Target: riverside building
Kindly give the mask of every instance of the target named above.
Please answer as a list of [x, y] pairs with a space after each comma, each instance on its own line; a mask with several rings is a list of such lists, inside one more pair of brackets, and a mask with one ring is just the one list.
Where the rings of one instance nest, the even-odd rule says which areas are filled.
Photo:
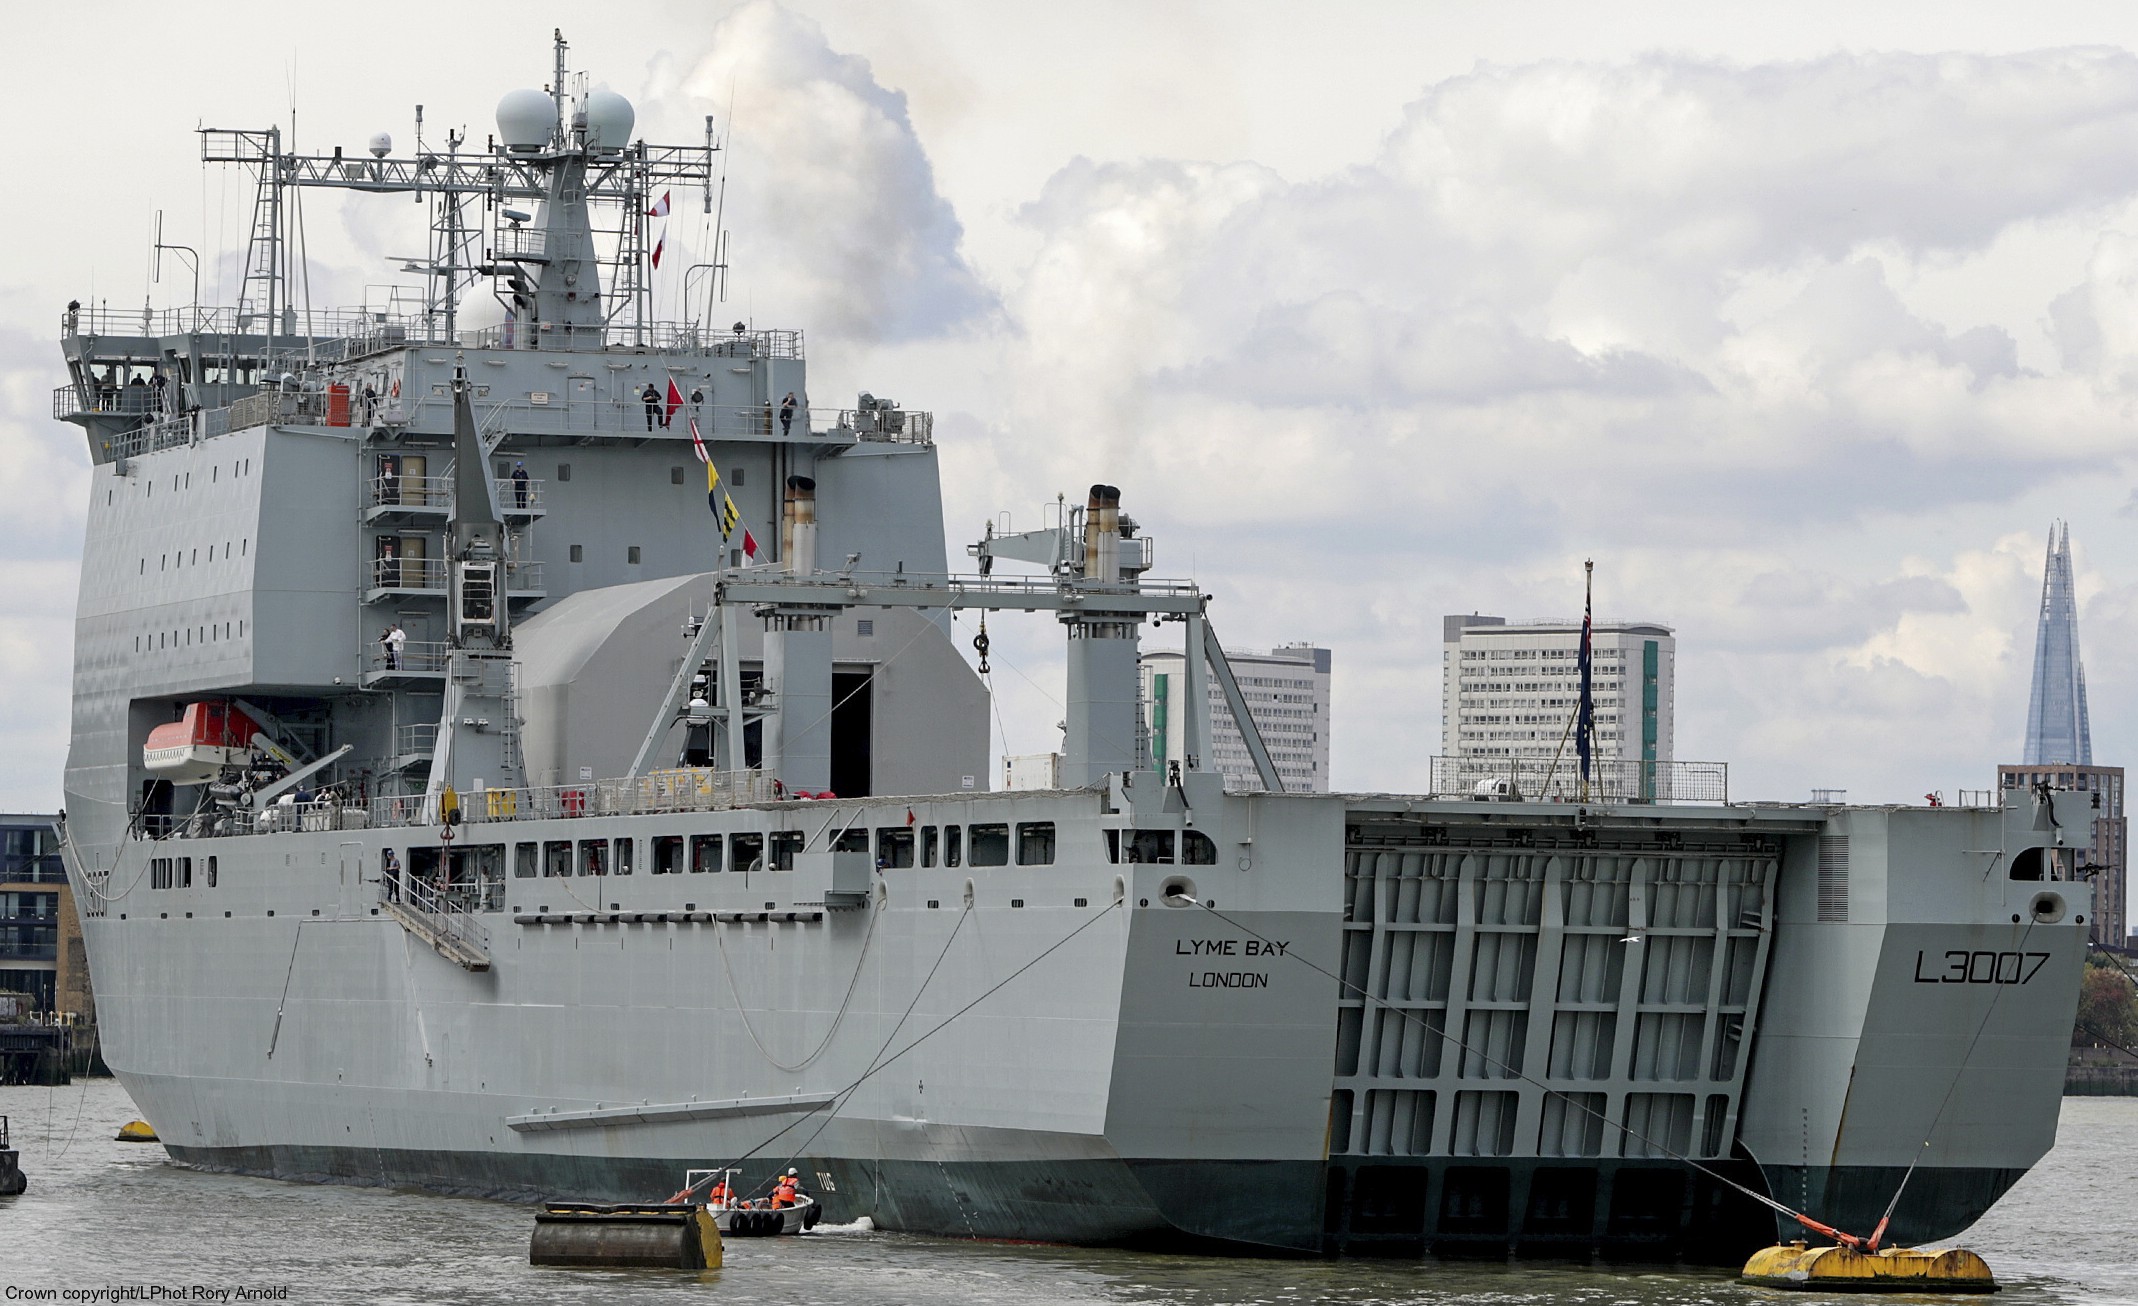
[[[1571, 766], [1576, 753], [1571, 727], [1579, 705], [1581, 620], [1507, 622], [1505, 618], [1471, 614], [1444, 618], [1442, 754], [1450, 759], [1537, 761], [1548, 765], [1557, 756]], [[1667, 763], [1673, 759], [1675, 639], [1670, 627], [1652, 623], [1596, 622], [1592, 631], [1595, 745], [1599, 762]]]
[[[1306, 644], [1292, 644], [1265, 653], [1227, 652], [1249, 713], [1266, 744], [1287, 792], [1325, 792], [1329, 791], [1331, 650]], [[1161, 772], [1170, 760], [1184, 760], [1184, 713], [1179, 710], [1179, 696], [1185, 683], [1183, 654], [1153, 651], [1142, 656], [1142, 700], [1153, 762]], [[1222, 770], [1231, 789], [1261, 788], [1255, 765], [1218, 684], [1208, 683], [1212, 757], [1203, 761]]]

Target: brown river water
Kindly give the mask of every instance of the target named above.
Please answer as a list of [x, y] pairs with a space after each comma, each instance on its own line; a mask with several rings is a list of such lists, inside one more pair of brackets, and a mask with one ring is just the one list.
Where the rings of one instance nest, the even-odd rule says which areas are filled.
[[[159, 1146], [115, 1143], [115, 1129], [137, 1113], [115, 1080], [87, 1080], [57, 1088], [0, 1088], [0, 1113], [10, 1117], [30, 1190], [0, 1203], [0, 1306], [10, 1301], [199, 1301], [556, 1303], [1011, 1303], [1118, 1303], [1160, 1306], [1441, 1303], [1675, 1306], [1865, 1300], [1742, 1288], [1724, 1271], [1670, 1267], [1218, 1259], [1070, 1248], [976, 1243], [831, 1227], [802, 1238], [729, 1240], [724, 1269], [702, 1273], [541, 1269], [527, 1264], [530, 1207], [378, 1189], [294, 1184], [190, 1171], [170, 1161]], [[1965, 1238], [2007, 1285], [1997, 1303], [2138, 1303], [2138, 1099], [2066, 1098], [2056, 1148]]]

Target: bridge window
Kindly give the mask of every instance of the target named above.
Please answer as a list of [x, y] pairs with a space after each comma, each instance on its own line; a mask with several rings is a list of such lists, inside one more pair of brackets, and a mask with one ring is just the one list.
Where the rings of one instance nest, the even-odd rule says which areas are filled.
[[690, 872], [695, 873], [711, 873], [721, 871], [722, 849], [722, 837], [718, 835], [693, 835], [690, 841]]
[[961, 865], [961, 826], [947, 825], [943, 827], [944, 847], [944, 866], [949, 867], [957, 867]]
[[731, 847], [730, 870], [743, 872], [762, 871], [766, 869], [763, 858], [764, 838], [762, 834], [755, 833], [731, 835]]
[[921, 866], [931, 868], [937, 865], [940, 841], [938, 827], [932, 825], [921, 828]]
[[1214, 841], [1200, 831], [1190, 830], [1183, 832], [1181, 842], [1181, 863], [1191, 865], [1216, 865], [1217, 851]]
[[802, 850], [806, 836], [800, 831], [776, 831], [770, 835], [770, 868], [777, 871], [789, 871], [793, 869], [795, 855]]
[[652, 840], [653, 863], [650, 874], [661, 875], [681, 873], [683, 868], [684, 840], [682, 836], [655, 836]]
[[608, 874], [608, 841], [600, 839], [580, 840], [580, 851], [579, 874], [583, 876], [604, 876]]
[[911, 868], [914, 864], [915, 842], [913, 829], [909, 827], [888, 827], [877, 830], [877, 866], [888, 869]]
[[1055, 860], [1056, 832], [1054, 822], [1029, 822], [1018, 824], [1017, 861], [1019, 865], [1052, 865]]
[[538, 872], [537, 844], [531, 842], [517, 843], [515, 850], [515, 868], [514, 873], [516, 878], [534, 878]]
[[635, 840], [630, 838], [621, 838], [614, 841], [614, 852], [613, 865], [614, 873], [620, 876], [633, 874]]
[[1007, 865], [1009, 861], [1009, 830], [1007, 824], [973, 824], [969, 829], [971, 856], [971, 865], [975, 867], [990, 867]]
[[572, 873], [572, 842], [565, 840], [544, 843], [544, 875], [548, 877], [569, 877]]
[[1153, 830], [1139, 829], [1131, 832], [1128, 860], [1133, 863], [1170, 863], [1174, 862], [1175, 832], [1168, 830]]

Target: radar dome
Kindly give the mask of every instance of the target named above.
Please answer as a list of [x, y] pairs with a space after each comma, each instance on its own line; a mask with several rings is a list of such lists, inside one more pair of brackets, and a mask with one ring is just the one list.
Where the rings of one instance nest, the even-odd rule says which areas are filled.
[[549, 94], [533, 89], [521, 89], [507, 93], [499, 102], [496, 113], [500, 139], [509, 150], [539, 150], [550, 144], [556, 123], [556, 104]]
[[635, 121], [635, 111], [628, 99], [608, 89], [595, 89], [587, 94], [584, 102], [589, 146], [600, 149], [621, 150], [629, 144]]
[[392, 152], [392, 139], [390, 133], [380, 132], [371, 137], [368, 146], [370, 152], [377, 158], [384, 158]]

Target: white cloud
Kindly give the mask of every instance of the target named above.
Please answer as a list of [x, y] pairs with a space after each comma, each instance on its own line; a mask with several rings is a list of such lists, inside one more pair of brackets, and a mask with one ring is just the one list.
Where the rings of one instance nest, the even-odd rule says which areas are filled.
[[[1016, 21], [939, 9], [894, 41], [874, 8], [807, 2], [811, 16], [757, 0], [726, 9], [632, 85], [614, 56], [588, 60], [637, 99], [648, 138], [691, 140], [735, 98], [728, 214], [736, 272], [729, 312], [811, 331], [815, 390], [855, 381], [937, 410], [954, 544], [985, 514], [1109, 480], [1158, 540], [1163, 574], [1197, 573], [1235, 645], [1314, 639], [1336, 648], [1338, 782], [1380, 788], [1420, 784], [1437, 745], [1440, 613], [1565, 614], [1578, 608], [1581, 559], [1597, 558], [1600, 612], [1669, 622], [1680, 631], [1679, 754], [1733, 760], [1738, 796], [1796, 796], [1815, 783], [1893, 799], [1978, 783], [2017, 746], [2044, 527], [2057, 514], [2075, 521], [2097, 737], [2105, 757], [2132, 740], [2138, 697], [2108, 653], [2138, 638], [2138, 517], [2127, 484], [2138, 384], [2138, 225], [2138, 58], [2121, 49], [1768, 58], [1649, 54], [1543, 59], [1580, 42], [1493, 34], [1490, 65], [1436, 51], [1376, 150], [1360, 145], [1357, 103], [1399, 94], [1318, 71], [1287, 87], [1281, 113], [1219, 61], [1136, 57], [1168, 74], [1094, 91], [1054, 66], [1022, 78]], [[48, 424], [49, 324], [14, 316], [31, 335], [0, 337], [0, 481], [8, 497], [0, 668], [21, 689], [0, 721], [0, 747], [57, 771], [72, 552], [85, 485], [75, 432]], [[109, 254], [121, 216], [90, 213], [78, 249], [54, 226], [18, 240], [76, 276], [97, 257], [130, 297], [136, 259]], [[350, 218], [314, 279], [360, 285], [379, 253], [412, 249], [376, 205]], [[1059, 703], [1014, 674], [998, 677], [1011, 752], [1052, 747]], [[1000, 656], [1058, 696], [1053, 630], [995, 631]], [[1241, 60], [1279, 69], [1297, 33], [1273, 10], [1225, 35]], [[1249, 108], [1255, 129], [1151, 123], [1135, 97], [1148, 79], [1175, 115]], [[202, 114], [265, 121], [281, 97], [219, 86]], [[57, 789], [0, 773], [1, 805], [50, 805]], [[703, 259], [707, 224], [680, 196], [674, 246]], [[226, 185], [202, 222], [241, 228], [249, 192]], [[353, 36], [341, 64], [371, 70], [396, 47]], [[1320, 154], [1321, 107], [1343, 103], [1344, 145]], [[1363, 52], [1301, 60], [1326, 71], [1390, 62]], [[1237, 154], [1176, 158], [1189, 140], [1243, 142]], [[1118, 11], [1123, 42], [1170, 28]], [[902, 61], [948, 61], [921, 80], [888, 72]], [[384, 119], [371, 104], [343, 135], [354, 142]], [[22, 297], [55, 308], [67, 295], [39, 282]], [[493, 87], [452, 118], [480, 121]]]
[[[706, 111], [725, 119], [732, 99], [735, 121], [726, 135], [732, 184], [727, 193], [727, 224], [733, 233], [733, 281], [763, 297], [757, 307], [858, 342], [941, 336], [987, 316], [994, 298], [965, 262], [959, 219], [936, 188], [933, 170], [910, 120], [904, 95], [880, 85], [865, 58], [834, 51], [814, 21], [765, 0], [752, 0], [724, 16], [709, 33], [710, 52], [669, 87], [656, 83], [652, 117], [676, 140], [697, 137]], [[683, 123], [682, 104], [699, 116]]]

